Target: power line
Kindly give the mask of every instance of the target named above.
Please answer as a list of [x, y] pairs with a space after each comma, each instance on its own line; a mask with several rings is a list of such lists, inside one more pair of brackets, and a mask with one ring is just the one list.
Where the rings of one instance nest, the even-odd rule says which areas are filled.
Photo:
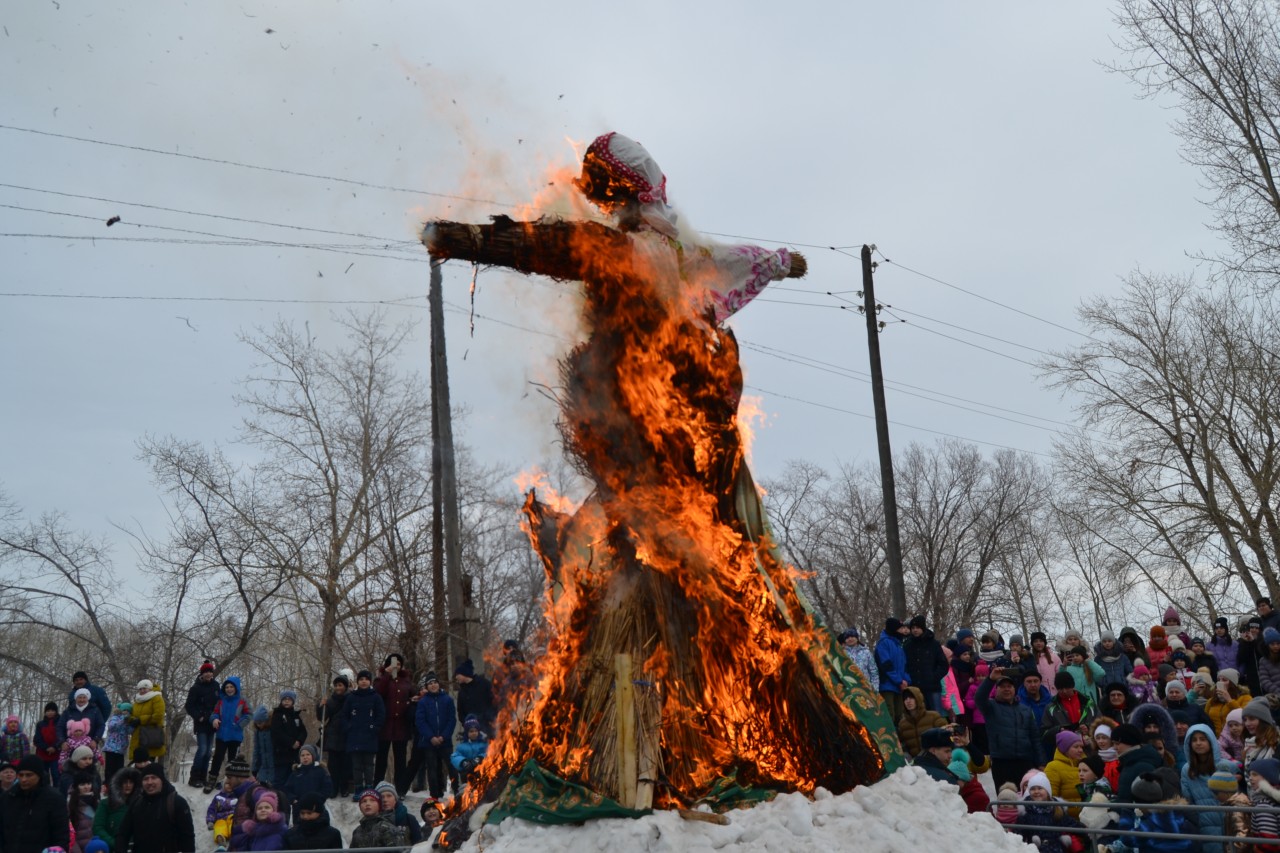
[[24, 298], [115, 301], [211, 302], [228, 303], [307, 304], [318, 304], [385, 305], [397, 307], [423, 307], [407, 304], [407, 300], [425, 298], [418, 295], [408, 296], [384, 300], [320, 299], [250, 297], [213, 297], [162, 295], [138, 295], [71, 293], [11, 292], [0, 292], [0, 298]]
[[1099, 340], [1091, 335], [1007, 304], [923, 272], [893, 261], [877, 248], [876, 250], [885, 263], [890, 264], [913, 274], [1018, 314], [1023, 316], [1082, 337], [1094, 340]]
[[[908, 328], [913, 328], [951, 340], [1028, 366], [1039, 368], [1037, 364], [972, 342], [964, 340], [918, 324], [907, 323]], [[886, 308], [886, 312], [893, 316], [892, 311]]]
[[[1001, 448], [1048, 458], [1052, 458], [1050, 454], [1028, 450], [988, 441], [966, 437], [946, 432], [918, 426], [898, 421], [889, 421], [895, 426], [911, 429], [964, 441]], [[845, 409], [777, 392], [751, 385], [744, 385], [744, 388], [824, 409], [865, 419], [873, 419], [872, 415]]]
[[1043, 355], [1053, 358], [1053, 354], [1040, 349], [992, 335], [915, 312], [894, 305], [885, 307], [890, 308], [894, 311], [913, 316], [931, 322], [963, 331]]

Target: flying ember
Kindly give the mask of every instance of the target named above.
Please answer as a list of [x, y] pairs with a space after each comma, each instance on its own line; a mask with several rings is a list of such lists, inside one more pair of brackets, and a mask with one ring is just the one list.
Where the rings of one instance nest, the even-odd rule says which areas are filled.
[[718, 810], [757, 801], [780, 791], [846, 790], [878, 779], [901, 762], [894, 732], [873, 685], [866, 685], [797, 591], [795, 569], [783, 562], [772, 542], [757, 488], [745, 463], [739, 413], [742, 378], [735, 337], [722, 323], [775, 280], [805, 275], [805, 258], [785, 249], [716, 245], [681, 230], [667, 201], [665, 177], [647, 151], [634, 141], [613, 132], [593, 141], [574, 186], [611, 221], [547, 218], [524, 222], [497, 216], [490, 225], [428, 222], [421, 236], [436, 263], [455, 258], [581, 283], [587, 339], [563, 359], [560, 427], [572, 460], [594, 488], [573, 514], [543, 503], [531, 488], [524, 507], [527, 530], [546, 571], [546, 644], [529, 689], [507, 703], [488, 759], [444, 831], [444, 847], [462, 843], [469, 813], [496, 799], [488, 820], [514, 815], [550, 823], [707, 804]]

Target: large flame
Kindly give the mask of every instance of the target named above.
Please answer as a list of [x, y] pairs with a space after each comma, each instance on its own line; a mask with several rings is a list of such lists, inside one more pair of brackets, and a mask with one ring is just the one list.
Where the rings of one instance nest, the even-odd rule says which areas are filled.
[[[593, 223], [559, 223], [585, 291], [585, 325], [591, 335], [564, 360], [561, 429], [572, 457], [594, 485], [594, 493], [575, 513], [542, 499], [546, 489], [529, 489], [525, 505], [527, 529], [547, 571], [545, 654], [536, 663], [536, 687], [509, 696], [480, 778], [468, 790], [463, 807], [474, 806], [485, 791], [532, 758], [549, 771], [611, 797], [619, 797], [617, 714], [637, 714], [640, 781], [655, 784], [654, 805], [689, 805], [729, 776], [744, 784], [810, 792], [820, 785], [838, 792], [879, 777], [884, 759], [848, 702], [842, 702], [815, 650], [830, 648], [830, 635], [817, 626], [796, 591], [794, 570], [780, 562], [768, 538], [755, 487], [744, 461], [740, 403], [742, 381], [735, 339], [712, 321], [705, 294], [709, 287], [680, 267], [677, 246], [653, 233], [628, 234]], [[635, 709], [616, 706], [619, 654], [634, 660]], [[534, 247], [541, 245], [543, 223], [516, 223]], [[520, 268], [541, 270], [536, 247]]]

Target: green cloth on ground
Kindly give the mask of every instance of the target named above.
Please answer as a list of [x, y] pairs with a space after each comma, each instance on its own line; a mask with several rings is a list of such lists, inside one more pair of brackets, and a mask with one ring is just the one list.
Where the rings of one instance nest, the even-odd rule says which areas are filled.
[[544, 824], [568, 824], [581, 823], [587, 820], [614, 817], [635, 818], [650, 814], [652, 809], [637, 810], [628, 808], [583, 786], [568, 781], [546, 771], [530, 758], [508, 783], [495, 805], [486, 818], [486, 823], [496, 824], [510, 816]]

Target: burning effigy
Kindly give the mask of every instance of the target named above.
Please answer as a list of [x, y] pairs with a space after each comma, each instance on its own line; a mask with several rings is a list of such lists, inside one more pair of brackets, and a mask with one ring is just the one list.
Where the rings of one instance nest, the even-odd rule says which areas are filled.
[[877, 780], [903, 763], [895, 732], [874, 685], [866, 683], [796, 587], [798, 572], [781, 558], [769, 531], [759, 492], [746, 465], [738, 418], [742, 379], [736, 339], [723, 322], [773, 281], [804, 276], [807, 262], [799, 253], [747, 245], [721, 246], [682, 232], [666, 194], [666, 178], [643, 145], [614, 132], [593, 141], [573, 185], [608, 219], [542, 218], [526, 222], [499, 216], [484, 225], [436, 221], [425, 224], [421, 238], [436, 262], [458, 259], [579, 283], [588, 338], [563, 358], [560, 427], [569, 454], [594, 491], [574, 514], [559, 512], [528, 491], [524, 507], [527, 530], [546, 571], [546, 653], [536, 662], [532, 688], [509, 701], [478, 779], [469, 786], [437, 843], [452, 848], [466, 838], [468, 817], [483, 804], [490, 822], [513, 816], [544, 822], [565, 822], [708, 805], [716, 812], [785, 792], [844, 791]]

